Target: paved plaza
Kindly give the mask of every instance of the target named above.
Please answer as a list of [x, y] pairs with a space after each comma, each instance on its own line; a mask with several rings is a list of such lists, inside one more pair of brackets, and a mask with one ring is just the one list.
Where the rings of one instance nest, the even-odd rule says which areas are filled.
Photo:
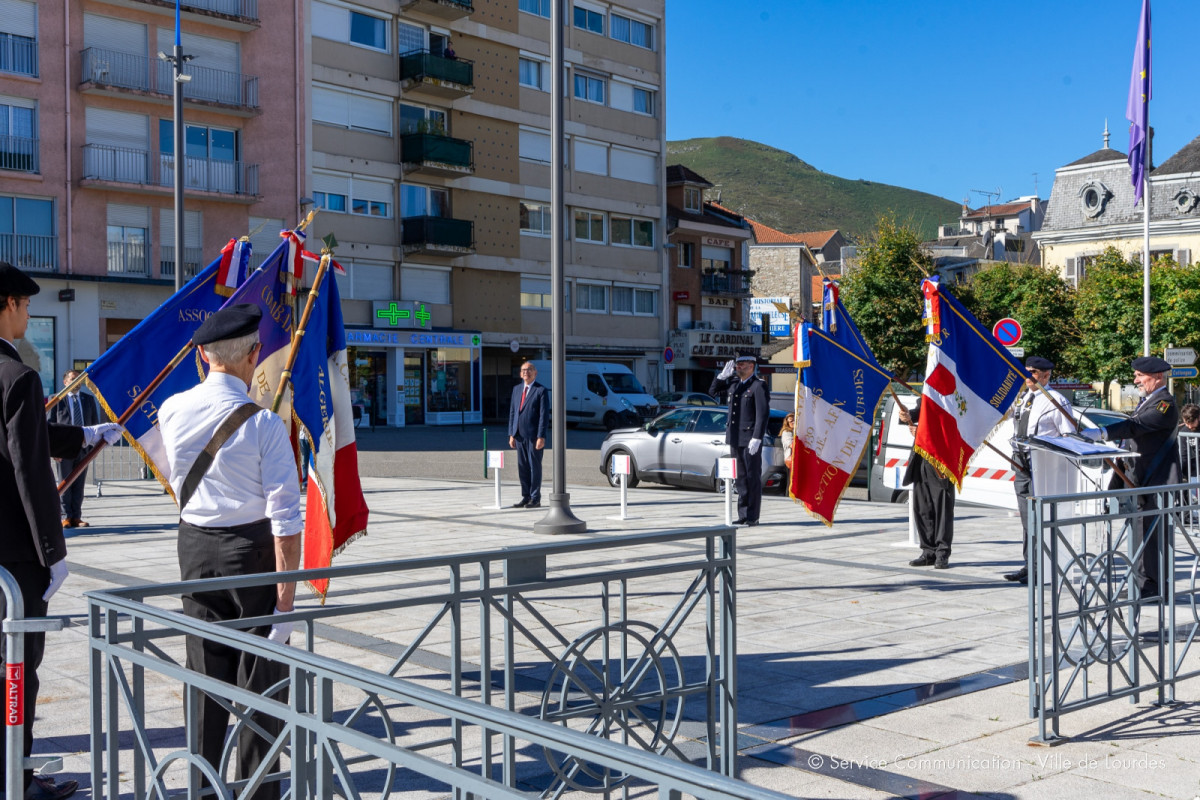
[[[1019, 565], [1018, 521], [1004, 512], [958, 508], [955, 548], [948, 571], [906, 566], [917, 551], [906, 545], [906, 507], [845, 501], [832, 529], [810, 519], [790, 499], [766, 497], [762, 526], [738, 532], [739, 777], [801, 798], [982, 797], [1026, 800], [1164, 797], [1190, 800], [1200, 795], [1200, 680], [1181, 684], [1176, 705], [1164, 708], [1118, 700], [1063, 717], [1062, 731], [1070, 740], [1052, 749], [1029, 744], [1038, 729], [1028, 714], [1026, 590], [999, 578]], [[339, 565], [548, 543], [531, 528], [544, 511], [496, 510], [490, 481], [365, 478], [364, 485], [372, 514], [369, 534], [337, 558]], [[106, 485], [101, 499], [90, 488], [83, 513], [93, 527], [67, 532], [72, 575], [50, 606], [53, 614], [83, 615], [87, 590], [178, 580], [173, 504], [149, 483]], [[39, 711], [37, 752], [62, 754], [67, 775], [88, 784], [88, 689], [85, 627], [50, 634]], [[719, 495], [646, 486], [630, 492], [629, 520], [619, 521], [619, 493], [606, 487], [572, 486], [572, 508], [590, 526], [585, 538], [723, 524], [724, 502]], [[403, 627], [380, 620], [325, 633], [340, 642], [342, 658], [370, 665], [380, 663], [379, 643]], [[566, 599], [559, 610], [564, 622], [590, 625], [590, 612]], [[583, 553], [577, 567], [612, 558], [612, 554]], [[360, 587], [335, 583], [332, 596]], [[422, 646], [437, 657], [440, 644], [433, 639]], [[510, 483], [504, 501], [518, 499]], [[302, 589], [297, 599], [313, 602]]]

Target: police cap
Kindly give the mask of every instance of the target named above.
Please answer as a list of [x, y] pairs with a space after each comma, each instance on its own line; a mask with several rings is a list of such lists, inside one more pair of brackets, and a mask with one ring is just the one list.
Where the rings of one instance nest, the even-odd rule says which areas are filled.
[[751, 351], [746, 351], [744, 350], [739, 352], [735, 359], [736, 362], [741, 362], [748, 361], [757, 363], [757, 355]]
[[40, 293], [40, 287], [35, 281], [18, 268], [7, 262], [0, 261], [0, 296], [11, 297], [29, 297]]
[[1046, 358], [1038, 356], [1032, 356], [1026, 360], [1025, 365], [1027, 369], [1034, 370], [1052, 370], [1054, 367], [1054, 363]]
[[236, 304], [213, 313], [203, 322], [192, 336], [192, 342], [196, 345], [206, 345], [225, 340], [238, 338], [256, 332], [262, 317], [262, 309], [255, 304]]
[[1166, 361], [1161, 358], [1152, 356], [1143, 356], [1132, 360], [1132, 368], [1136, 371], [1149, 374], [1167, 372], [1172, 369], [1171, 365]]

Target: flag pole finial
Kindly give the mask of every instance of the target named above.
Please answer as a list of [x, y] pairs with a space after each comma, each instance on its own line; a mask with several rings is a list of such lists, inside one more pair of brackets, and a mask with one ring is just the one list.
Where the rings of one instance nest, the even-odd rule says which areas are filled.
[[1108, 121], [1106, 117], [1103, 138], [1103, 145], [1104, 149], [1109, 149], [1110, 134], [1109, 130]]

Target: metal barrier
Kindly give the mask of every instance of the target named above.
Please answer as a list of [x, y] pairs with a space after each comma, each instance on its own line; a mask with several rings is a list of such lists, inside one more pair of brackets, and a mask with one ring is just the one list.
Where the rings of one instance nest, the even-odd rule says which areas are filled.
[[166, 493], [136, 450], [123, 441], [118, 444], [104, 447], [88, 467], [88, 477], [95, 488], [97, 497], [103, 497], [106, 484], [118, 483], [122, 489], [133, 489], [139, 492], [152, 491]]
[[[1200, 675], [1200, 667], [1185, 672], [1184, 661], [1200, 630], [1200, 573], [1200, 535], [1196, 522], [1200, 507], [1196, 499], [1199, 482], [1147, 490], [1133, 489], [1033, 498], [1029, 535], [1032, 541], [1030, 565], [1029, 596], [1029, 658], [1030, 716], [1039, 719], [1038, 742], [1060, 742], [1059, 718], [1068, 713], [1125, 696], [1137, 703], [1142, 692], [1154, 693], [1157, 704], [1173, 701], [1177, 682]], [[1133, 574], [1141, 559], [1158, 559], [1160, 583], [1157, 596], [1142, 596]], [[1158, 531], [1162, 543], [1157, 552], [1147, 547], [1142, 531]], [[1138, 497], [1153, 498], [1156, 507], [1137, 507]]]
[[[735, 534], [731, 528], [709, 528], [289, 573], [298, 580], [334, 579], [346, 594], [331, 594], [325, 604], [274, 617], [211, 625], [172, 611], [180, 593], [273, 583], [278, 576], [262, 575], [89, 593], [93, 793], [111, 800], [121, 797], [120, 775], [130, 776], [134, 798], [166, 798], [169, 789], [187, 784], [190, 798], [198, 796], [196, 770], [203, 773], [221, 798], [248, 797], [263, 783], [291, 781], [289, 800], [373, 792], [387, 798], [401, 781], [462, 796], [528, 798], [531, 787], [555, 799], [568, 790], [610, 794], [654, 785], [663, 797], [782, 798], [683, 762], [697, 760], [729, 777], [736, 768], [736, 732]], [[260, 695], [207, 677], [180, 665], [184, 635], [197, 636], [270, 659], [286, 667], [288, 678]], [[155, 742], [146, 714], [150, 695], [156, 730], [185, 730], [183, 706], [195, 708], [202, 692], [228, 706], [235, 724], [218, 764], [208, 764], [192, 747], [165, 753], [168, 742]], [[241, 780], [227, 779], [234, 741], [256, 714], [276, 718], [284, 729], [258, 770]], [[308, 649], [278, 645], [239, 629], [288, 620], [300, 622]], [[353, 660], [392, 663], [379, 671], [348, 662], [343, 645], [353, 636], [369, 636]], [[605, 560], [585, 565], [549, 562], [591, 552]], [[573, 605], [595, 606], [595, 616], [581, 615]], [[267, 774], [276, 755], [285, 757], [278, 772]]]
[[4, 755], [6, 768], [4, 789], [5, 797], [24, 797], [24, 770], [41, 768], [50, 773], [61, 768], [62, 759], [58, 757], [24, 757], [24, 716], [26, 712], [24, 701], [25, 669], [24, 637], [26, 633], [55, 631], [63, 628], [65, 623], [62, 618], [25, 618], [24, 603], [19, 584], [7, 569], [0, 567], [0, 588], [3, 594], [3, 628], [4, 642], [3, 653], [5, 689], [5, 740]]

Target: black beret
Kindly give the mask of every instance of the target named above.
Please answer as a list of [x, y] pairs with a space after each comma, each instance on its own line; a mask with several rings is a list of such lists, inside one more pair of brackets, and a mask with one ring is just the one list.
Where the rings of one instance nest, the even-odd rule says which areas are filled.
[[18, 268], [6, 262], [0, 261], [0, 295], [8, 297], [30, 297], [39, 293], [40, 289], [39, 285], [31, 278]]
[[1167, 372], [1172, 369], [1171, 365], [1166, 361], [1161, 358], [1152, 356], [1143, 356], [1132, 360], [1132, 368], [1136, 371], [1144, 373], [1158, 373]]
[[1026, 364], [1025, 365], [1027, 369], [1048, 370], [1052, 370], [1055, 364], [1046, 358], [1038, 356], [1032, 356], [1026, 360]]
[[735, 359], [736, 362], [749, 361], [757, 363], [757, 355], [751, 351], [746, 351], [738, 351], [738, 354]]
[[238, 338], [256, 332], [262, 318], [262, 311], [259, 306], [252, 304], [236, 304], [217, 311], [210, 316], [201, 324], [191, 338], [194, 345], [206, 345], [225, 340]]

